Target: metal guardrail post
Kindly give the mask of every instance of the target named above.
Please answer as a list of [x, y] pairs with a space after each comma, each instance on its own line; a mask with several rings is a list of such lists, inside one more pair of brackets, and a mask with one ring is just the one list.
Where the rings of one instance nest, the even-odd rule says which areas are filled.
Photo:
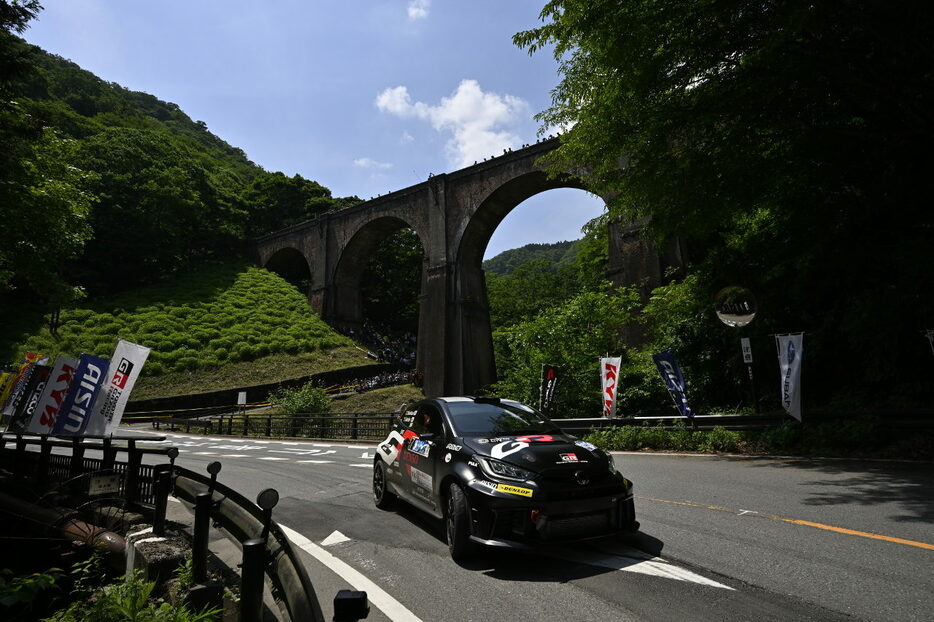
[[243, 414], [243, 433], [242, 431], [243, 436], [248, 436], [249, 428], [249, 415]]
[[355, 441], [358, 437], [358, 415], [355, 413], [353, 416], [351, 426], [351, 439]]
[[50, 460], [52, 446], [48, 441], [48, 435], [41, 435], [40, 439], [40, 459], [37, 474], [37, 478], [40, 488], [44, 487], [49, 478]]
[[186, 433], [190, 433], [190, 419], [186, 418], [185, 423], [185, 431]]
[[171, 473], [167, 470], [160, 470], [155, 475], [155, 505], [153, 521], [153, 536], [160, 536], [164, 535], [165, 529], [167, 502], [171, 480]]
[[233, 418], [231, 414], [228, 416], [227, 425], [227, 435], [232, 435], [232, 422]]
[[265, 539], [251, 539], [244, 542], [242, 546], [243, 555], [242, 562], [239, 621], [244, 622], [259, 622], [262, 618], [262, 611], [265, 569], [267, 555]]
[[128, 453], [127, 468], [125, 482], [125, 500], [132, 505], [138, 498], [139, 473], [142, 460], [142, 453], [137, 450], [135, 440], [128, 440], [127, 453]]
[[266, 421], [266, 425], [265, 436], [269, 437], [272, 436], [271, 430], [272, 428], [272, 415], [268, 413]]
[[102, 469], [106, 471], [111, 471], [114, 469], [114, 465], [116, 461], [117, 450], [112, 447], [112, 438], [103, 438], [103, 452]]
[[82, 438], [78, 437], [72, 438], [72, 454], [69, 467], [69, 478], [73, 480], [73, 485], [77, 485], [80, 483], [74, 480], [83, 472], [84, 447], [81, 443]]
[[192, 553], [192, 570], [194, 583], [203, 583], [207, 577], [206, 567], [207, 563], [208, 542], [212, 493], [208, 492], [201, 492], [196, 495]]

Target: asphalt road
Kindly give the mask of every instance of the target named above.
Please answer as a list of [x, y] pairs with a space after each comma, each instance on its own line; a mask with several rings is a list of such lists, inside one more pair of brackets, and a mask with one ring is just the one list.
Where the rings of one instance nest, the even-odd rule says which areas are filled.
[[832, 620], [836, 619], [929, 620], [934, 612], [934, 487], [934, 465], [913, 464], [615, 453], [616, 465], [635, 482], [637, 516], [642, 525], [640, 533], [624, 539], [604, 539], [573, 547], [552, 547], [530, 554], [496, 552], [470, 565], [456, 565], [448, 555], [442, 524], [404, 506], [393, 512], [378, 511], [369, 495], [374, 446], [169, 435], [167, 441], [182, 450], [177, 463], [197, 471], [215, 459], [224, 465], [218, 479], [253, 498], [262, 488], [275, 487], [282, 498], [272, 517], [294, 531], [327, 614], [329, 600], [340, 586], [367, 590], [373, 610], [369, 620], [729, 620]]

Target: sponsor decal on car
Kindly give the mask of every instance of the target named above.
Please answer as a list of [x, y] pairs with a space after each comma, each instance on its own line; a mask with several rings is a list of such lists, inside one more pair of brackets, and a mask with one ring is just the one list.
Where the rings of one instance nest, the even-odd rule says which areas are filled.
[[576, 440], [574, 444], [585, 449], [592, 451], [596, 450], [597, 448], [596, 446], [588, 442], [580, 440]]
[[415, 486], [430, 490], [432, 489], [433, 478], [428, 474], [418, 469], [412, 468], [410, 474], [412, 481]]
[[576, 463], [580, 461], [577, 455], [572, 453], [559, 454], [561, 462], [566, 463]]
[[526, 436], [515, 437], [516, 441], [525, 443], [548, 442], [556, 442], [552, 435], [528, 435]]
[[504, 493], [526, 497], [533, 497], [533, 490], [525, 488], [504, 484], [501, 483], [496, 485], [496, 490]]
[[426, 441], [419, 439], [413, 439], [409, 448], [410, 452], [417, 454], [423, 457], [427, 458], [429, 457], [431, 445]]
[[461, 451], [462, 447], [461, 445], [457, 445], [452, 443], [449, 443], [446, 447], [447, 450], [454, 451]]
[[420, 456], [409, 451], [402, 452], [402, 460], [413, 465], [417, 465], [419, 461]]
[[479, 465], [476, 461], [472, 460], [469, 460], [468, 462], [468, 466], [474, 467], [478, 469]]
[[449, 463], [451, 461], [452, 457], [453, 456], [449, 453], [446, 453], [444, 457], [444, 461], [445, 463]]

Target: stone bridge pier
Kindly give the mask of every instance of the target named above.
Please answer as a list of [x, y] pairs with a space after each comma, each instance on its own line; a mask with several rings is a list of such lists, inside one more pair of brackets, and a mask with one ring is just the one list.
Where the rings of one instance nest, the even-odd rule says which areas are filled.
[[[359, 327], [363, 320], [361, 280], [369, 258], [384, 239], [403, 227], [410, 227], [420, 239], [424, 252], [421, 284], [416, 366], [424, 375], [424, 390], [427, 396], [472, 394], [496, 380], [496, 373], [484, 273], [481, 266], [484, 251], [495, 229], [511, 210], [534, 194], [560, 187], [583, 188], [577, 178], [549, 179], [535, 161], [558, 145], [554, 138], [451, 173], [433, 176], [423, 183], [260, 237], [252, 242], [255, 261], [295, 282], [308, 282], [308, 303], [323, 319], [334, 326]], [[616, 284], [636, 284], [648, 288], [660, 283], [666, 264], [671, 263], [637, 235], [638, 226], [626, 227], [611, 225], [609, 276]]]

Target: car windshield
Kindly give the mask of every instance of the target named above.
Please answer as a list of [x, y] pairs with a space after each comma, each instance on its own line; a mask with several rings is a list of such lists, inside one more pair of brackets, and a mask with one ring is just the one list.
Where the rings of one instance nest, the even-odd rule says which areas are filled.
[[469, 436], [490, 437], [559, 432], [558, 428], [542, 414], [527, 406], [516, 402], [488, 403], [462, 402], [451, 402], [447, 404], [457, 436]]

